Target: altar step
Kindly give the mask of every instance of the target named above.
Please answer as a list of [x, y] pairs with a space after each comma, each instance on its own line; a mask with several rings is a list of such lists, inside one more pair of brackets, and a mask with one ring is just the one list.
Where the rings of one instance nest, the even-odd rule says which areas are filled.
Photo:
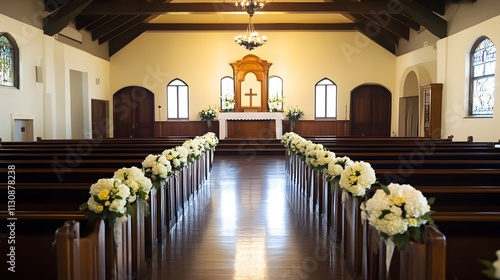
[[254, 138], [248, 138], [242, 139], [230, 138], [228, 139], [221, 139], [215, 150], [215, 155], [252, 155], [256, 154], [263, 155], [285, 155], [285, 148], [279, 139], [260, 138], [262, 139]]

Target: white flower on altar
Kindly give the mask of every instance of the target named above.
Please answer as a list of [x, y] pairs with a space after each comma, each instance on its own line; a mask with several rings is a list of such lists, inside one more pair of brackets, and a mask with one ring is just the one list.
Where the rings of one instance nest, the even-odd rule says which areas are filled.
[[359, 162], [354, 162], [346, 166], [345, 167], [340, 176], [339, 185], [342, 188], [347, 190], [351, 195], [356, 196], [362, 196], [366, 194], [366, 190], [370, 189], [372, 184], [376, 182], [375, 172], [369, 163], [361, 161], [357, 161]]

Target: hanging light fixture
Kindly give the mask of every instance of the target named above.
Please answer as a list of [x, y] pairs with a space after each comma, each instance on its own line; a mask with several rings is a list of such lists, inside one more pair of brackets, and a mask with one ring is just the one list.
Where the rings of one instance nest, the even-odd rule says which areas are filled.
[[237, 2], [236, 5], [239, 9], [245, 9], [249, 15], [249, 23], [247, 27], [246, 34], [244, 35], [239, 35], [234, 38], [236, 44], [242, 46], [248, 50], [252, 50], [257, 47], [264, 45], [268, 41], [266, 36], [259, 37], [254, 27], [252, 22], [252, 18], [256, 10], [258, 10], [264, 6], [265, 1], [258, 2], [254, 0], [245, 1], [247, 0], [242, 0], [241, 2]]
[[266, 1], [264, 0], [240, 0], [242, 1], [237, 1], [235, 4], [237, 8], [242, 10], [246, 10], [249, 15], [252, 16], [255, 12], [255, 11], [259, 10], [264, 7]]

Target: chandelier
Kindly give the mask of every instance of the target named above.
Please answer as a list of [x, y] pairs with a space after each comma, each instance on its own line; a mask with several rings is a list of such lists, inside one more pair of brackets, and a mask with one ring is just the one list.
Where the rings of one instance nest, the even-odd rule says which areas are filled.
[[238, 0], [237, 1], [235, 4], [237, 8], [242, 10], [246, 10], [249, 15], [252, 17], [255, 12], [255, 11], [259, 10], [264, 7], [265, 3], [265, 0], [241, 0], [241, 2], [238, 2]]
[[245, 1], [247, 0], [242, 0], [241, 2], [237, 2], [236, 5], [239, 9], [245, 9], [249, 15], [249, 23], [247, 27], [246, 34], [244, 35], [239, 35], [234, 38], [235, 42], [240, 46], [242, 46], [248, 50], [252, 50], [257, 47], [264, 45], [268, 41], [266, 36], [259, 37], [254, 27], [252, 22], [252, 18], [256, 10], [258, 10], [264, 6], [265, 1], [258, 2], [254, 0]]

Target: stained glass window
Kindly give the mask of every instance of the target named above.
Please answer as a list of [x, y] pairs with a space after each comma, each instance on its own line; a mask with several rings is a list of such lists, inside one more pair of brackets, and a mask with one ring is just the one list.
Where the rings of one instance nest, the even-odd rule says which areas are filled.
[[9, 34], [5, 33], [0, 33], [0, 85], [3, 86], [18, 87], [18, 81], [17, 77], [18, 67], [18, 59], [17, 52], [18, 54], [17, 46], [14, 40]]
[[179, 79], [175, 79], [167, 85], [167, 115], [168, 119], [189, 119], [189, 102], [188, 87], [186, 83]]
[[474, 45], [471, 52], [471, 71], [470, 82], [469, 105], [469, 114], [473, 116], [489, 116], [493, 115], [495, 80], [496, 48], [492, 41], [485, 37], [481, 37]]
[[315, 85], [315, 119], [335, 119], [337, 116], [337, 87], [335, 83], [328, 79], [324, 78]]

